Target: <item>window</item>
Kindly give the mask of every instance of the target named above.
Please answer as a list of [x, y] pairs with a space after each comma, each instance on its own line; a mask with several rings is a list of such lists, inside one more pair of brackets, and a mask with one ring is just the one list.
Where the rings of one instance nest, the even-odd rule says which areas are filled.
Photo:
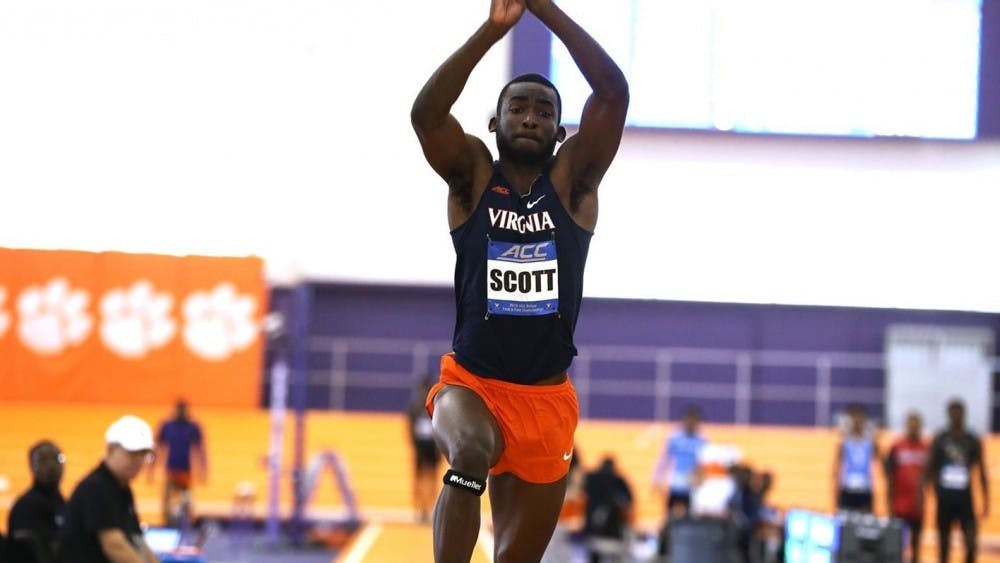
[[[977, 135], [981, 40], [982, 0], [631, 0], [622, 3], [599, 0], [571, 0], [565, 9], [601, 42], [629, 77], [632, 95], [628, 121], [629, 126], [763, 133], [865, 137], [888, 136], [973, 140]], [[590, 90], [561, 42], [551, 40], [547, 65], [564, 101], [564, 121], [576, 124]]]

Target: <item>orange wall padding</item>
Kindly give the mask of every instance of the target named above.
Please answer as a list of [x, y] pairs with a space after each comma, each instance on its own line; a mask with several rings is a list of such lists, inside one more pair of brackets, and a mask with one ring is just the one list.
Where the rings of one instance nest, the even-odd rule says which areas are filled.
[[214, 257], [12, 249], [0, 249], [0, 401], [46, 401], [100, 403], [167, 403], [182, 397], [201, 405], [256, 407], [259, 403], [262, 345], [259, 324], [268, 304], [261, 259], [254, 257]]

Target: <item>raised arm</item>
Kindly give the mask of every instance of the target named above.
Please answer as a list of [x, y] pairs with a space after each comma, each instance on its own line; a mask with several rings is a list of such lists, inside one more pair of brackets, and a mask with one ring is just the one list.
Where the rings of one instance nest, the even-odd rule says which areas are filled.
[[[618, 149], [622, 136], [629, 100], [628, 84], [622, 71], [598, 43], [579, 25], [551, 0], [526, 0], [528, 9], [538, 17], [564, 44], [593, 91], [585, 104], [577, 134], [566, 141], [560, 150], [556, 168], [568, 167], [565, 171], [553, 170], [553, 176], [567, 172], [572, 192], [595, 190], [609, 167]], [[573, 193], [574, 203], [580, 194]]]
[[[463, 90], [472, 71], [489, 49], [513, 27], [524, 13], [525, 8], [523, 0], [492, 0], [489, 17], [460, 48], [451, 55], [432, 75], [416, 97], [411, 110], [411, 122], [420, 142], [426, 159], [436, 173], [448, 183], [453, 192], [470, 190], [477, 172], [489, 172], [477, 170], [478, 165], [490, 163], [491, 157], [486, 145], [478, 138], [465, 133], [457, 119], [449, 112]], [[488, 176], [481, 181], [485, 186]]]

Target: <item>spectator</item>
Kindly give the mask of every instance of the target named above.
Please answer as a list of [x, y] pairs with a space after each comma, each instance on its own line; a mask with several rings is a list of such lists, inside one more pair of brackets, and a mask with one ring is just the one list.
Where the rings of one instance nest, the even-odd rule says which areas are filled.
[[922, 436], [922, 421], [919, 413], [913, 412], [907, 415], [905, 435], [892, 445], [884, 461], [886, 475], [888, 504], [892, 516], [904, 520], [910, 531], [911, 559], [912, 563], [918, 563], [920, 554], [921, 534], [923, 526], [924, 513], [923, 476], [928, 458], [928, 445]]
[[847, 411], [849, 419], [847, 431], [837, 449], [833, 470], [836, 494], [836, 505], [838, 509], [871, 513], [873, 508], [873, 483], [872, 466], [878, 459], [877, 445], [867, 427], [867, 413], [860, 404], [855, 403], [848, 406]]
[[939, 553], [941, 562], [949, 562], [950, 537], [953, 524], [958, 521], [962, 529], [967, 563], [975, 562], [977, 549], [977, 525], [972, 492], [972, 478], [978, 473], [980, 483], [982, 514], [983, 519], [989, 516], [990, 498], [982, 444], [978, 436], [965, 429], [965, 405], [959, 400], [953, 400], [947, 405], [949, 427], [937, 435], [931, 445], [925, 480], [933, 484], [937, 500], [937, 525], [939, 537]]
[[624, 477], [618, 473], [613, 459], [608, 456], [603, 459], [598, 469], [586, 476], [584, 483], [584, 492], [586, 499], [584, 534], [587, 540], [590, 563], [617, 563], [625, 560], [628, 549], [626, 534], [631, 516], [633, 498], [630, 487]]
[[[162, 502], [162, 521], [166, 526], [183, 527], [191, 520], [190, 506], [191, 502], [190, 492], [192, 484], [192, 457], [197, 461], [200, 482], [207, 482], [208, 470], [206, 450], [201, 426], [190, 417], [188, 405], [184, 400], [177, 400], [174, 417], [162, 423], [157, 434], [156, 447], [157, 451], [156, 460], [165, 459], [166, 472]], [[151, 481], [155, 470], [155, 464], [150, 464], [148, 476]]]
[[762, 506], [762, 498], [753, 488], [754, 475], [752, 469], [748, 465], [738, 464], [732, 467], [730, 472], [736, 484], [737, 489], [736, 498], [734, 502], [735, 516], [738, 532], [738, 544], [743, 561], [749, 562], [750, 545], [754, 534], [755, 528]]
[[775, 508], [768, 505], [766, 498], [773, 485], [773, 475], [769, 472], [754, 471], [750, 466], [734, 466], [733, 474], [739, 488], [737, 503], [738, 544], [742, 559], [749, 563], [776, 561], [781, 547], [782, 523]]
[[750, 474], [748, 467], [737, 465], [743, 455], [736, 446], [717, 444], [707, 444], [700, 450], [697, 469], [693, 477], [690, 509], [686, 517], [674, 517], [669, 521], [666, 532], [669, 546], [669, 560], [673, 563], [736, 563], [740, 561], [740, 532], [744, 530], [743, 505], [740, 483], [749, 488]]
[[76, 486], [66, 506], [66, 518], [59, 536], [58, 560], [62, 563], [160, 563], [144, 540], [137, 515], [134, 498], [130, 484], [152, 459], [154, 444], [152, 430], [146, 422], [132, 415], [126, 415], [111, 424], [105, 433], [106, 449], [102, 462]]
[[733, 469], [742, 457], [741, 451], [733, 445], [707, 444], [699, 452], [697, 466], [692, 477], [691, 499], [689, 513], [693, 516], [732, 520], [735, 515], [738, 498], [737, 482], [733, 474]]
[[63, 475], [65, 456], [57, 445], [50, 441], [44, 440], [33, 445], [28, 452], [29, 465], [33, 476], [33, 486], [16, 500], [9, 514], [8, 531], [10, 538], [6, 556], [8, 560], [24, 563], [49, 563], [54, 561], [57, 545], [57, 536], [63, 521], [63, 512], [66, 502], [59, 488]]
[[434, 439], [432, 422], [425, 406], [426, 396], [435, 382], [428, 373], [420, 378], [412, 395], [408, 410], [408, 421], [409, 435], [414, 455], [413, 500], [418, 524], [429, 523], [431, 511], [438, 493], [438, 469], [442, 457]]
[[781, 561], [783, 556], [784, 522], [784, 516], [779, 508], [768, 503], [767, 497], [773, 486], [774, 480], [773, 472], [768, 471], [761, 473], [755, 473], [753, 486], [758, 490], [761, 498], [761, 510], [755, 534], [755, 542], [752, 546], [751, 561], [760, 561], [766, 563]]

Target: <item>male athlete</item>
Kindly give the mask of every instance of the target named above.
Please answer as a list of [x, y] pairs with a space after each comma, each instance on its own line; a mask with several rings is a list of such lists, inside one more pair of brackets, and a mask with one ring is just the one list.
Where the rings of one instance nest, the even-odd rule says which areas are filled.
[[867, 414], [863, 406], [855, 402], [848, 406], [849, 424], [847, 431], [837, 447], [834, 468], [835, 489], [837, 493], [836, 504], [838, 510], [854, 511], [870, 513], [873, 511], [873, 480], [872, 466], [880, 459], [876, 442], [867, 425]]
[[700, 410], [694, 406], [690, 406], [684, 411], [682, 427], [669, 438], [664, 447], [654, 472], [653, 482], [654, 488], [666, 492], [666, 516], [668, 520], [678, 513], [687, 515], [691, 505], [691, 497], [692, 481], [698, 469], [699, 455], [708, 442], [699, 431], [701, 416]]
[[[487, 21], [435, 71], [416, 98], [410, 116], [428, 163], [448, 184], [448, 220], [457, 257], [455, 280], [457, 315], [452, 352], [442, 357], [440, 381], [431, 389], [427, 401], [437, 442], [450, 465], [434, 513], [434, 549], [436, 562], [468, 562], [480, 531], [480, 499], [489, 473], [496, 562], [539, 562], [552, 533], [563, 501], [578, 415], [576, 396], [566, 372], [576, 351], [572, 337], [581, 300], [584, 263], [597, 216], [597, 188], [620, 146], [629, 96], [624, 74], [593, 38], [550, 0], [493, 0]], [[582, 114], [578, 132], [568, 139], [561, 124], [561, 97], [549, 81], [536, 74], [516, 78], [500, 92], [496, 116], [488, 121], [500, 153], [496, 162], [482, 139], [466, 134], [450, 112], [471, 73], [484, 54], [517, 23], [527, 8], [566, 45], [592, 90]]]
[[891, 447], [884, 460], [889, 511], [891, 516], [902, 519], [908, 525], [910, 536], [910, 562], [919, 563], [924, 515], [924, 486], [923, 477], [928, 459], [929, 446], [922, 436], [922, 417], [915, 411], [909, 413], [906, 418], [906, 432]]
[[936, 497], [939, 562], [945, 563], [949, 561], [952, 528], [956, 520], [960, 525], [965, 548], [965, 563], [976, 562], [978, 544], [978, 527], [973, 498], [973, 481], [979, 480], [981, 514], [984, 521], [989, 515], [990, 504], [989, 483], [983, 446], [980, 437], [967, 429], [965, 418], [965, 404], [956, 398], [947, 404], [948, 427], [936, 435], [930, 447], [929, 458], [925, 469], [924, 482], [933, 485]]

